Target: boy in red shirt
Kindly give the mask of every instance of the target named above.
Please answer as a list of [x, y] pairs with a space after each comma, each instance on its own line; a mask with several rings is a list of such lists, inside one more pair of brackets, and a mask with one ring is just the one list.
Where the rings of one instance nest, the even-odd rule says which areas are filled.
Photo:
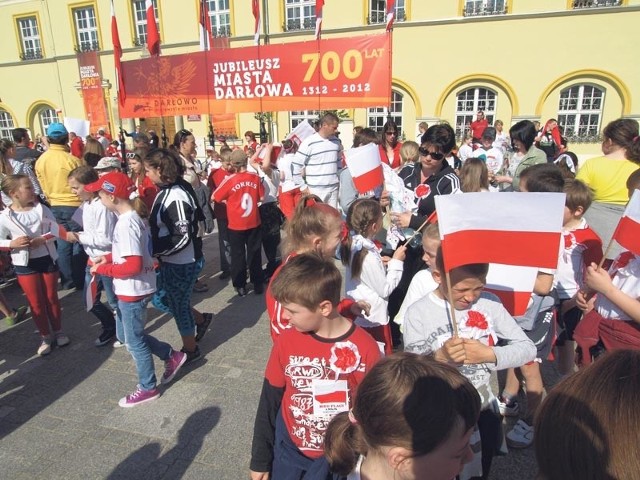
[[332, 259], [325, 259], [313, 253], [303, 253], [289, 260], [271, 284], [271, 293], [281, 304], [291, 328], [284, 330], [275, 341], [266, 367], [265, 378], [255, 422], [250, 468], [252, 480], [290, 480], [303, 478], [325, 478], [323, 468], [328, 469], [328, 465], [322, 462], [324, 434], [331, 418], [338, 413], [350, 410], [358, 387], [367, 371], [377, 362], [381, 355], [376, 341], [360, 327], [338, 313], [337, 309], [340, 299], [342, 276]]
[[213, 201], [218, 202], [226, 202], [227, 208], [229, 241], [231, 245], [231, 274], [233, 286], [240, 297], [246, 296], [246, 276], [247, 262], [249, 263], [250, 277], [256, 294], [262, 294], [264, 290], [264, 283], [261, 258], [261, 223], [258, 206], [264, 195], [264, 187], [258, 175], [247, 171], [248, 158], [246, 153], [241, 150], [236, 150], [230, 156], [231, 166], [236, 173], [225, 178], [213, 194]]

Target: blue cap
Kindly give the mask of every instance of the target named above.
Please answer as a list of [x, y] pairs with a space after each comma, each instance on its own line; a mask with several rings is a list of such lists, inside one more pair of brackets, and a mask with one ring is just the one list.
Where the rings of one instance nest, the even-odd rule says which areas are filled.
[[69, 134], [65, 126], [61, 123], [53, 123], [48, 126], [47, 131], [47, 135], [48, 137], [59, 138]]

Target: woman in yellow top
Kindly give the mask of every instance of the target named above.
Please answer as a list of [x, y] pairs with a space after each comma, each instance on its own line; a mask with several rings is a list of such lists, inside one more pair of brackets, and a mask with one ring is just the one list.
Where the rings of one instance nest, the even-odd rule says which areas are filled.
[[[609, 242], [628, 201], [628, 191], [626, 187], [627, 178], [640, 167], [640, 147], [639, 126], [637, 121], [632, 119], [618, 119], [611, 122], [604, 128], [603, 135], [602, 150], [605, 155], [587, 160], [578, 171], [576, 178], [586, 183], [594, 191], [594, 201], [585, 216], [589, 224], [601, 238], [605, 246]], [[620, 252], [620, 247], [616, 244], [608, 251], [607, 258], [614, 259]]]

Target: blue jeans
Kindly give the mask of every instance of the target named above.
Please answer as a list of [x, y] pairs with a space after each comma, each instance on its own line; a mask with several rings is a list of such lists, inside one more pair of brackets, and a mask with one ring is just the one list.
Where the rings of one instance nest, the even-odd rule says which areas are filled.
[[[113, 278], [96, 274], [95, 279], [97, 286], [97, 294], [93, 306], [90, 312], [94, 314], [100, 321], [104, 330], [115, 330], [115, 312], [118, 306], [118, 300], [113, 289]], [[91, 267], [87, 266], [85, 273], [84, 295], [86, 299], [86, 290], [89, 288], [92, 275], [89, 271]], [[104, 290], [109, 308], [101, 301], [101, 294]], [[117, 338], [122, 341], [122, 337]]]
[[[61, 283], [64, 288], [82, 288], [85, 276], [85, 268], [87, 261], [87, 256], [79, 243], [70, 243], [60, 239], [56, 239], [58, 257], [57, 261], [60, 272]], [[51, 210], [58, 224], [62, 225], [67, 231], [81, 231], [82, 229], [78, 224], [70, 219], [78, 207], [66, 206], [52, 206]]]
[[119, 331], [123, 331], [125, 343], [135, 363], [140, 387], [144, 390], [150, 390], [156, 387], [157, 383], [152, 353], [164, 361], [169, 360], [173, 348], [165, 342], [160, 341], [144, 332], [148, 299], [148, 298], [132, 302], [125, 302], [118, 299], [118, 305], [116, 323], [116, 331], [120, 339]]
[[229, 239], [228, 226], [228, 220], [217, 218], [216, 220], [218, 228], [218, 241], [220, 258], [221, 272], [230, 272], [231, 258], [231, 247]]

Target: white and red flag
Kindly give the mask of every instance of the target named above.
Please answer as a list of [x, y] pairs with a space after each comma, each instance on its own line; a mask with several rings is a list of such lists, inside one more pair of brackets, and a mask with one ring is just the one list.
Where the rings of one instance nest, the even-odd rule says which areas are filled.
[[613, 235], [613, 239], [617, 241], [621, 246], [637, 255], [640, 254], [640, 190], [636, 189], [633, 194], [617, 227]]
[[252, 0], [252, 11], [255, 21], [255, 26], [254, 41], [255, 45], [259, 45], [260, 29], [260, 9], [259, 0]]
[[486, 282], [485, 290], [490, 292], [498, 296], [501, 302], [508, 312], [513, 316], [520, 316], [525, 314], [528, 306], [535, 283], [538, 271], [537, 267], [516, 266], [491, 263], [487, 277]]
[[363, 194], [372, 190], [384, 183], [384, 175], [378, 145], [371, 143], [364, 146], [350, 149], [345, 152], [345, 156], [346, 164], [351, 174], [355, 186], [359, 193]]
[[146, 0], [145, 7], [146, 5], [147, 33], [147, 42], [148, 50], [150, 55], [158, 55], [160, 52], [160, 38], [156, 21], [154, 7], [152, 0]]
[[299, 146], [307, 138], [316, 133], [315, 131], [308, 121], [305, 120], [299, 123], [286, 137], [286, 139], [289, 139], [296, 143]]
[[324, 4], [324, 0], [316, 0], [315, 9], [316, 19], [315, 34], [315, 38], [318, 39], [320, 38], [322, 23], [323, 16], [322, 12]]
[[386, 0], [386, 30], [389, 31], [393, 28], [393, 25], [395, 17], [395, 0]]
[[565, 198], [563, 193], [530, 193], [522, 192], [500, 193], [487, 193], [481, 192], [456, 195], [443, 195], [435, 197], [445, 270], [448, 271], [462, 265], [474, 263], [498, 263], [508, 265], [555, 269], [558, 263]]
[[205, 51], [210, 50], [213, 46], [214, 43], [212, 30], [211, 23], [208, 12], [207, 0], [201, 0], [200, 3], [199, 29], [200, 43], [200, 50]]
[[120, 106], [124, 105], [126, 95], [122, 72], [121, 62], [122, 54], [122, 47], [120, 42], [118, 29], [113, 0], [111, 0], [111, 31], [114, 54], [114, 59], [116, 78], [116, 87], [118, 94], [118, 99]]

